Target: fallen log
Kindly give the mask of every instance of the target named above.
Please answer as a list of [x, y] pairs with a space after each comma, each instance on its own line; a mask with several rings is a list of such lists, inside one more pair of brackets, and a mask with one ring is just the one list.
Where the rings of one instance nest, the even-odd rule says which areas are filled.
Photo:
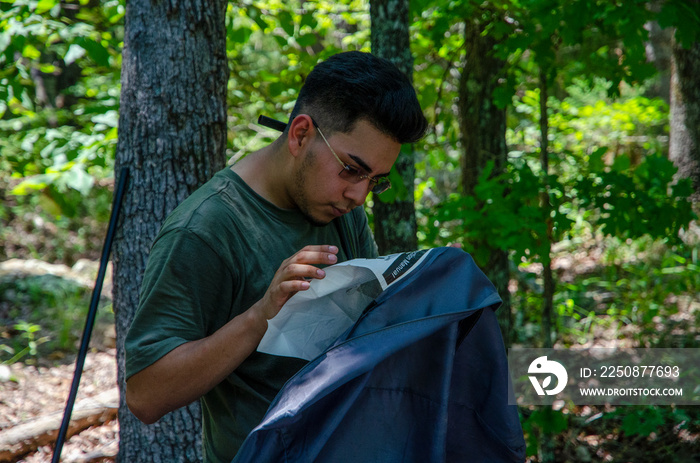
[[[54, 444], [61, 426], [63, 411], [48, 414], [18, 425], [0, 432], [0, 462], [13, 462], [45, 445]], [[100, 425], [115, 419], [117, 415], [119, 400], [119, 393], [116, 387], [91, 398], [81, 400], [74, 408], [67, 434], [67, 438], [92, 426]]]

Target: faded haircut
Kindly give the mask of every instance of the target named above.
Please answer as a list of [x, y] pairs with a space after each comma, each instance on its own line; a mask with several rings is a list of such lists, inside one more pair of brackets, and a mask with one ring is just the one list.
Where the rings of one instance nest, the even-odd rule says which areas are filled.
[[304, 82], [291, 115], [290, 121], [300, 114], [309, 114], [317, 122], [328, 135], [334, 132], [349, 133], [359, 120], [365, 120], [382, 132], [400, 143], [411, 143], [419, 140], [425, 133], [428, 124], [421, 109], [414, 89], [407, 76], [388, 60], [363, 52], [352, 51], [336, 54], [315, 66]]

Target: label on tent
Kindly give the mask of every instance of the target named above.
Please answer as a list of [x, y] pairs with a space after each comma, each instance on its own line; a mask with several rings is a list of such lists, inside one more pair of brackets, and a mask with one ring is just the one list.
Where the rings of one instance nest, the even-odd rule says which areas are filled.
[[409, 273], [412, 267], [422, 259], [427, 250], [423, 250], [419, 251], [415, 251], [410, 253], [403, 253], [399, 255], [382, 275], [385, 281], [387, 286]]

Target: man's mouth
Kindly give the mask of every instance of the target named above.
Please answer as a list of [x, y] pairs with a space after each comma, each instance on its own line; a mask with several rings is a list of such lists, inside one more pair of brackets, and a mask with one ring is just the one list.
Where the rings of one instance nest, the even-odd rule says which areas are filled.
[[341, 209], [334, 206], [332, 206], [333, 214], [337, 217], [339, 217], [349, 212], [349, 209]]

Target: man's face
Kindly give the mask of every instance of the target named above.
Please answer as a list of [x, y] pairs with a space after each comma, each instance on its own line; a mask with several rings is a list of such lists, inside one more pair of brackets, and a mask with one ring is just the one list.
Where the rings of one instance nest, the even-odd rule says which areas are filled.
[[[364, 179], [357, 183], [341, 178], [339, 174], [343, 168], [322, 138], [318, 129], [314, 128], [313, 138], [294, 173], [293, 198], [297, 206], [310, 222], [316, 225], [324, 225], [364, 203], [369, 191], [370, 179]], [[366, 121], [360, 120], [355, 125], [354, 129], [348, 133], [335, 133], [327, 137], [327, 142], [341, 161], [369, 176], [376, 177], [388, 174], [399, 153], [401, 145]]]

